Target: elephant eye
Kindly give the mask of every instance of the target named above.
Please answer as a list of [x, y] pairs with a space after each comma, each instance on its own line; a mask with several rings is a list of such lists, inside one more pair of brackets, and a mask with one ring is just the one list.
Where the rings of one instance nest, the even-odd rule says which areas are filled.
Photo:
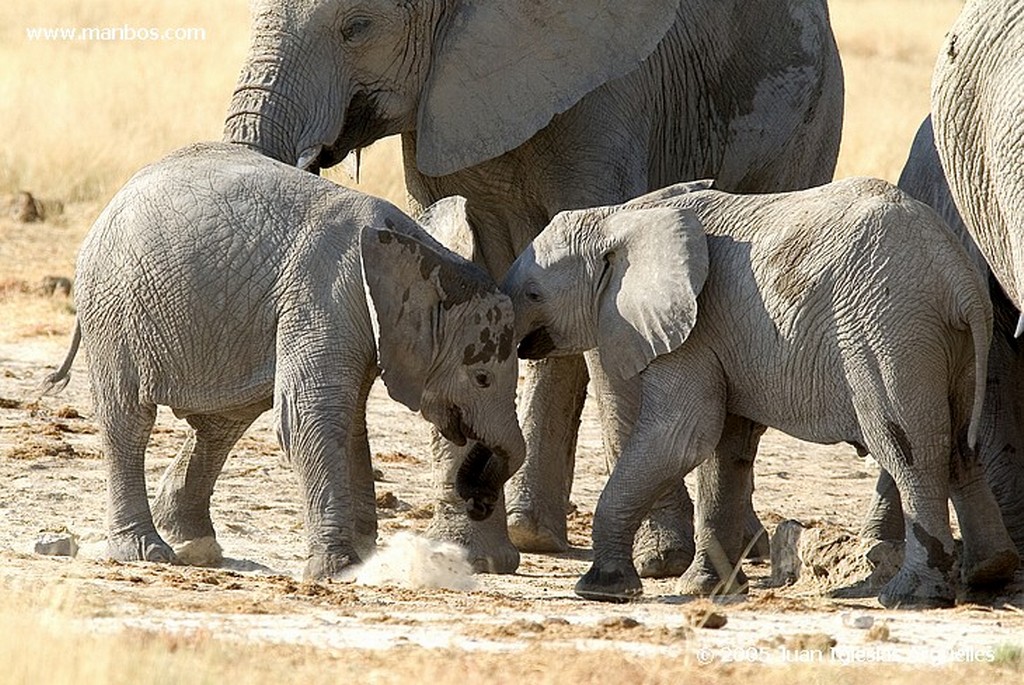
[[534, 303], [538, 303], [542, 300], [542, 296], [539, 292], [535, 290], [530, 289], [525, 291], [525, 297], [529, 302]]
[[491, 384], [491, 377], [489, 373], [482, 370], [478, 370], [473, 375], [473, 379], [476, 385], [481, 388], [488, 388]]
[[362, 16], [357, 16], [347, 21], [342, 28], [342, 37], [347, 42], [351, 42], [356, 40], [365, 35], [372, 24], [371, 18]]

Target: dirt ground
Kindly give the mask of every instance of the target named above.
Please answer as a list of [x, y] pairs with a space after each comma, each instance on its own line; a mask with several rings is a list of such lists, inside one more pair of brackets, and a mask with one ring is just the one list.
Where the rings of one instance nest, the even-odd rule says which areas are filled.
[[[832, 597], [858, 580], [838, 567], [816, 566], [793, 586], [771, 587], [768, 562], [747, 563], [753, 586], [748, 598], [711, 601], [674, 596], [672, 580], [645, 581], [643, 599], [624, 605], [591, 604], [574, 596], [572, 586], [590, 562], [589, 523], [606, 475], [593, 406], [588, 403], [582, 427], [570, 524], [571, 552], [555, 556], [524, 554], [517, 574], [475, 576], [473, 590], [301, 582], [305, 548], [297, 489], [290, 469], [282, 463], [269, 412], [248, 432], [227, 463], [213, 500], [214, 520], [227, 561], [218, 569], [115, 563], [103, 560], [104, 476], [83, 358], [78, 358], [71, 383], [60, 396], [34, 401], [33, 388], [63, 359], [73, 319], [67, 294], [40, 288], [45, 275], [71, 277], [70, 271], [47, 274], [39, 264], [67, 264], [87, 226], [69, 207], [69, 217], [48, 226], [0, 220], [0, 260], [9, 270], [0, 276], [0, 556], [0, 590], [11, 595], [28, 594], [70, 610], [76, 626], [85, 632], [135, 630], [188, 635], [203, 630], [234, 640], [348, 650], [379, 650], [414, 646], [466, 653], [528, 652], [539, 645], [582, 652], [605, 651], [642, 659], [683, 658], [696, 665], [732, 663], [910, 664], [920, 666], [1019, 660], [1024, 641], [1024, 587], [1021, 582], [999, 596], [976, 598], [944, 611], [887, 611], [872, 596]], [[756, 468], [755, 506], [770, 530], [784, 518], [819, 524], [823, 530], [856, 529], [870, 497], [878, 467], [846, 446], [813, 446], [770, 431], [763, 440]], [[370, 439], [376, 469], [381, 545], [386, 545], [403, 532], [420, 533], [430, 520], [431, 500], [425, 422], [388, 398], [379, 382], [369, 400]], [[146, 465], [150, 489], [186, 437], [187, 425], [161, 409]], [[81, 548], [75, 558], [38, 555], [33, 546], [45, 531], [71, 531]], [[834, 560], [847, 561], [859, 553], [856, 539], [829, 538]]]

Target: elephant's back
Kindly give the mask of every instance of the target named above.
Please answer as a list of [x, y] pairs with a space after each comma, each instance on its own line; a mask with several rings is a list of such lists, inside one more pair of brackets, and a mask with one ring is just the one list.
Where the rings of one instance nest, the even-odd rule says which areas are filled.
[[[276, 334], [283, 307], [316, 287], [331, 288], [330, 280], [318, 287], [303, 276], [320, 252], [340, 256], [358, 249], [353, 234], [347, 242], [343, 231], [329, 231], [310, 217], [329, 211], [330, 193], [321, 194], [318, 185], [325, 182], [290, 169], [241, 148], [216, 144], [187, 147], [140, 171], [114, 197], [92, 227], [80, 252], [76, 282], [76, 301], [86, 349], [104, 363], [133, 368], [140, 384], [140, 399], [191, 410], [261, 401], [273, 386]], [[286, 191], [306, 187], [307, 203]]]

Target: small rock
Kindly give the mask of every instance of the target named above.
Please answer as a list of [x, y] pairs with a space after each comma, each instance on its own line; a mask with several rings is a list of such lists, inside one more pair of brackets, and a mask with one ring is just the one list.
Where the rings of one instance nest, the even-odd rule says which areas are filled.
[[397, 509], [399, 505], [399, 500], [392, 491], [385, 491], [376, 496], [376, 504], [378, 508], [392, 510]]
[[870, 615], [851, 612], [841, 612], [840, 617], [842, 625], [846, 627], [862, 630], [870, 629], [874, 624], [874, 618]]
[[70, 297], [72, 290], [72, 283], [71, 279], [61, 276], [45, 276], [41, 282], [39, 287], [39, 291], [42, 295], [51, 297], [55, 296]]
[[691, 627], [709, 629], [715, 630], [723, 628], [728, 622], [726, 615], [718, 612], [698, 612], [689, 617]]
[[23, 223], [28, 223], [42, 221], [44, 217], [43, 205], [30, 193], [26, 191], [19, 191], [13, 200], [10, 207], [10, 216], [16, 221]]
[[613, 617], [602, 618], [598, 623], [598, 625], [603, 628], [612, 628], [631, 629], [641, 626], [640, 622], [630, 617]]
[[34, 550], [36, 554], [51, 556], [62, 556], [73, 557], [77, 555], [78, 549], [77, 539], [75, 535], [69, 532], [55, 533], [51, 532], [42, 534], [36, 541], [34, 546]]
[[81, 414], [73, 407], [68, 405], [63, 405], [54, 412], [55, 417], [69, 419], [78, 419], [82, 418]]

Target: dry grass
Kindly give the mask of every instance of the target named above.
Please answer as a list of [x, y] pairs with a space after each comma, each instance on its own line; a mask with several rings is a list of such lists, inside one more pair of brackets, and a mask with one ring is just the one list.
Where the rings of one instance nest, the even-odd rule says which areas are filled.
[[[245, 0], [211, 4], [197, 0], [170, 3], [129, 3], [124, 0], [49, 0], [45, 3], [8, 3], [0, 7], [0, 140], [0, 194], [24, 188], [44, 197], [57, 197], [66, 201], [105, 200], [139, 167], [192, 140], [220, 138], [223, 117], [247, 44], [248, 19]], [[838, 175], [866, 174], [896, 179], [914, 130], [927, 110], [931, 67], [943, 36], [961, 6], [961, 0], [832, 0], [830, 5], [847, 77], [847, 117]], [[54, 42], [26, 40], [25, 28], [38, 26], [200, 27], [206, 30], [206, 40], [194, 42]], [[361, 188], [402, 203], [405, 196], [396, 141], [388, 140], [373, 147], [364, 158]]]
[[[66, 201], [106, 200], [134, 171], [171, 150], [197, 140], [220, 139], [224, 114], [248, 44], [248, 13], [246, 0], [210, 3], [197, 0], [133, 4], [124, 0], [49, 0], [44, 3], [6, 3], [0, 7], [0, 141], [0, 194], [25, 189], [43, 197], [58, 197]], [[62, 27], [203, 28], [207, 37], [202, 41], [175, 42], [129, 41], [29, 41], [25, 28]], [[395, 144], [388, 151], [370, 150], [363, 171], [367, 188], [402, 202], [405, 196]]]
[[836, 176], [870, 175], [896, 182], [917, 128], [928, 112], [931, 74], [936, 56], [946, 33], [963, 5], [962, 0], [829, 0], [830, 12], [844, 66], [846, 93], [846, 106], [843, 139]]
[[[200, 628], [174, 635], [134, 629], [89, 634], [80, 620], [81, 613], [103, 613], [100, 607], [81, 608], [66, 592], [45, 589], [36, 593], [36, 599], [7, 599], [0, 607], [0, 631], [19, 638], [0, 640], [0, 683], [143, 685], [162, 683], [210, 683], [243, 682], [255, 685], [301, 682], [313, 685], [343, 682], [401, 683], [418, 682], [447, 683], [461, 682], [562, 684], [582, 685], [615, 682], [645, 683], [758, 683], [780, 685], [797, 682], [863, 685], [879, 682], [909, 685], [920, 679], [921, 670], [896, 666], [855, 667], [794, 664], [767, 668], [753, 664], [698, 664], [695, 659], [639, 656], [601, 651], [579, 651], [533, 646], [528, 652], [500, 653], [430, 650], [408, 646], [385, 651], [327, 650], [302, 646], [239, 643]], [[1020, 682], [1020, 670], [1012, 665], [973, 664], [931, 670], [948, 685], [967, 684], [982, 681], [996, 685]]]

